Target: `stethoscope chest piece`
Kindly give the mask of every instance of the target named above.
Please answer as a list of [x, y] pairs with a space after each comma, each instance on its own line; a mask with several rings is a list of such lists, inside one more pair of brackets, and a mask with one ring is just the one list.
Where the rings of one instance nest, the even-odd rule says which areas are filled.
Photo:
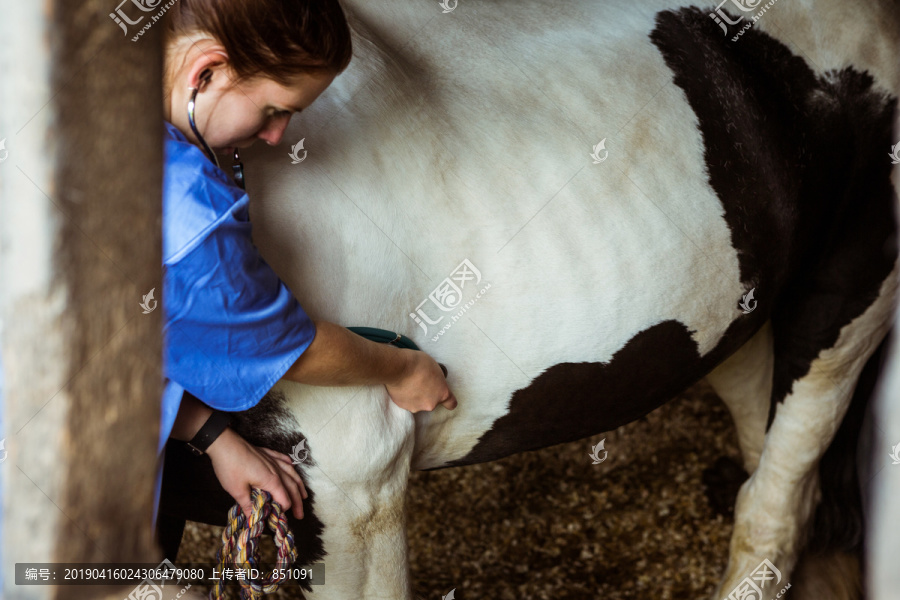
[[245, 189], [245, 185], [243, 169], [243, 165], [240, 159], [238, 148], [235, 148], [233, 158], [232, 173], [234, 181], [241, 189]]

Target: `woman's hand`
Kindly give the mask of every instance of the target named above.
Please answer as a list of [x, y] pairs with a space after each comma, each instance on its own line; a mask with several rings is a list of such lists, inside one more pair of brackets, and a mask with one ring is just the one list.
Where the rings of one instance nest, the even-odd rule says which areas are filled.
[[253, 446], [230, 428], [226, 428], [223, 432], [209, 447], [207, 451], [220, 484], [235, 500], [241, 508], [248, 521], [253, 507], [251, 495], [252, 488], [260, 488], [270, 493], [274, 501], [278, 503], [286, 513], [292, 506], [294, 515], [298, 519], [303, 518], [302, 499], [308, 498], [308, 494], [299, 475], [294, 468], [290, 457], [270, 449]]
[[303, 384], [328, 386], [341, 385], [367, 385], [384, 384], [392, 400], [400, 407], [414, 413], [423, 410], [432, 411], [440, 404], [453, 411], [458, 402], [449, 388], [438, 363], [425, 352], [398, 348], [388, 344], [372, 342], [338, 325], [325, 321], [315, 321], [316, 333], [313, 341], [283, 377]]
[[406, 367], [394, 381], [384, 384], [393, 402], [399, 407], [414, 413], [423, 410], [432, 412], [438, 405], [442, 405], [451, 411], [459, 404], [450, 390], [440, 367], [434, 359], [424, 352], [406, 349], [399, 350], [406, 356], [407, 363]]

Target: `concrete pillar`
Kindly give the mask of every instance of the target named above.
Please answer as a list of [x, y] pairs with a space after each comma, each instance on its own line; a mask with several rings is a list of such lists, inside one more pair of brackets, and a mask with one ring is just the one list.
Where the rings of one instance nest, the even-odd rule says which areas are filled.
[[[162, 152], [161, 72], [161, 24], [134, 42], [121, 29], [110, 17], [120, 0], [0, 0], [0, 131], [8, 156], [0, 149], [0, 301], [4, 386], [1, 434], [8, 454], [0, 465], [2, 489], [2, 596], [17, 599], [126, 597], [132, 587], [15, 586], [13, 565], [17, 562], [159, 562], [161, 555], [152, 542], [151, 518], [161, 387], [161, 184]], [[139, 302], [154, 287], [157, 309], [145, 315]]]

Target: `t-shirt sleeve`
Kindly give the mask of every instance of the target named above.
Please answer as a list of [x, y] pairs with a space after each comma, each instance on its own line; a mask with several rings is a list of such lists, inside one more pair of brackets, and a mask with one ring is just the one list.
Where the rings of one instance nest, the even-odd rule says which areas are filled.
[[213, 408], [228, 411], [241, 411], [256, 405], [265, 394], [286, 372], [311, 343], [315, 335], [315, 325], [283, 282], [261, 256], [251, 240], [249, 221], [236, 217], [244, 207], [235, 207], [221, 217], [188, 247], [165, 265], [163, 297], [165, 346], [164, 363], [167, 377]]

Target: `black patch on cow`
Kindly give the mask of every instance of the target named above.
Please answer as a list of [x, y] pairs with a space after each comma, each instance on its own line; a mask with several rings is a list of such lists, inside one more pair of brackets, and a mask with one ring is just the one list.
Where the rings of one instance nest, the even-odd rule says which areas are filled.
[[849, 67], [819, 75], [778, 40], [751, 27], [736, 42], [725, 36], [709, 15], [695, 8], [660, 12], [651, 39], [659, 49], [697, 117], [704, 142], [708, 181], [721, 201], [740, 264], [741, 280], [757, 288], [756, 299], [777, 302], [772, 315], [776, 362], [770, 424], [776, 404], [790, 392], [794, 382], [808, 373], [811, 362], [822, 350], [833, 347], [842, 328], [870, 307], [896, 259], [895, 195], [890, 181], [891, 163], [888, 158], [897, 99], [875, 88], [872, 76]]
[[772, 318], [776, 360], [772, 409], [808, 371], [812, 360], [824, 349], [835, 346], [840, 329], [871, 306], [898, 253], [893, 208], [896, 199], [890, 181], [889, 150], [897, 99], [875, 88], [872, 76], [849, 67], [820, 76], [782, 43], [754, 28], [732, 43], [709, 16], [695, 8], [659, 12], [652, 38], [696, 115], [704, 144], [708, 181], [722, 203], [744, 285], [756, 288], [757, 311], [735, 320], [715, 349], [701, 358], [686, 326], [674, 321], [663, 322], [637, 334], [606, 363], [566, 363], [552, 366], [511, 397], [509, 412], [494, 423], [468, 455], [444, 467], [491, 461], [518, 452], [580, 439], [616, 428], [654, 410], [710, 371], [751, 337], [768, 318]]
[[[704, 142], [708, 181], [721, 201], [740, 264], [742, 280], [757, 285], [757, 298], [775, 298], [772, 317], [775, 363], [768, 427], [773, 422], [776, 405], [792, 392], [794, 383], [809, 373], [811, 362], [824, 350], [835, 346], [841, 329], [871, 306], [897, 258], [896, 197], [890, 179], [892, 166], [885, 150], [891, 148], [897, 98], [877, 89], [870, 74], [848, 67], [819, 75], [782, 43], [752, 27], [736, 41], [722, 37], [710, 16], [694, 8], [659, 13], [651, 39], [659, 49], [697, 117]], [[869, 360], [853, 396], [848, 414], [819, 466], [822, 497], [813, 520], [810, 548], [861, 552], [864, 527], [854, 459], [864, 405], [872, 392], [875, 355]]]
[[719, 345], [704, 357], [700, 357], [697, 345], [685, 325], [677, 321], [665, 321], [638, 333], [606, 363], [563, 363], [552, 366], [532, 381], [528, 386], [513, 393], [509, 412], [497, 420], [489, 431], [485, 433], [469, 454], [440, 468], [485, 462], [520, 452], [585, 438], [632, 422], [664, 404], [695, 382], [749, 339], [767, 318], [762, 311], [751, 313], [751, 318], [739, 319], [730, 326]]
[[[256, 405], [245, 411], [234, 413], [232, 428], [251, 444], [269, 448], [290, 456], [295, 445], [306, 438], [299, 432], [300, 427], [293, 415], [286, 407], [287, 401], [282, 391], [270, 390]], [[316, 465], [310, 450], [308, 457], [303, 461], [307, 464]]]

